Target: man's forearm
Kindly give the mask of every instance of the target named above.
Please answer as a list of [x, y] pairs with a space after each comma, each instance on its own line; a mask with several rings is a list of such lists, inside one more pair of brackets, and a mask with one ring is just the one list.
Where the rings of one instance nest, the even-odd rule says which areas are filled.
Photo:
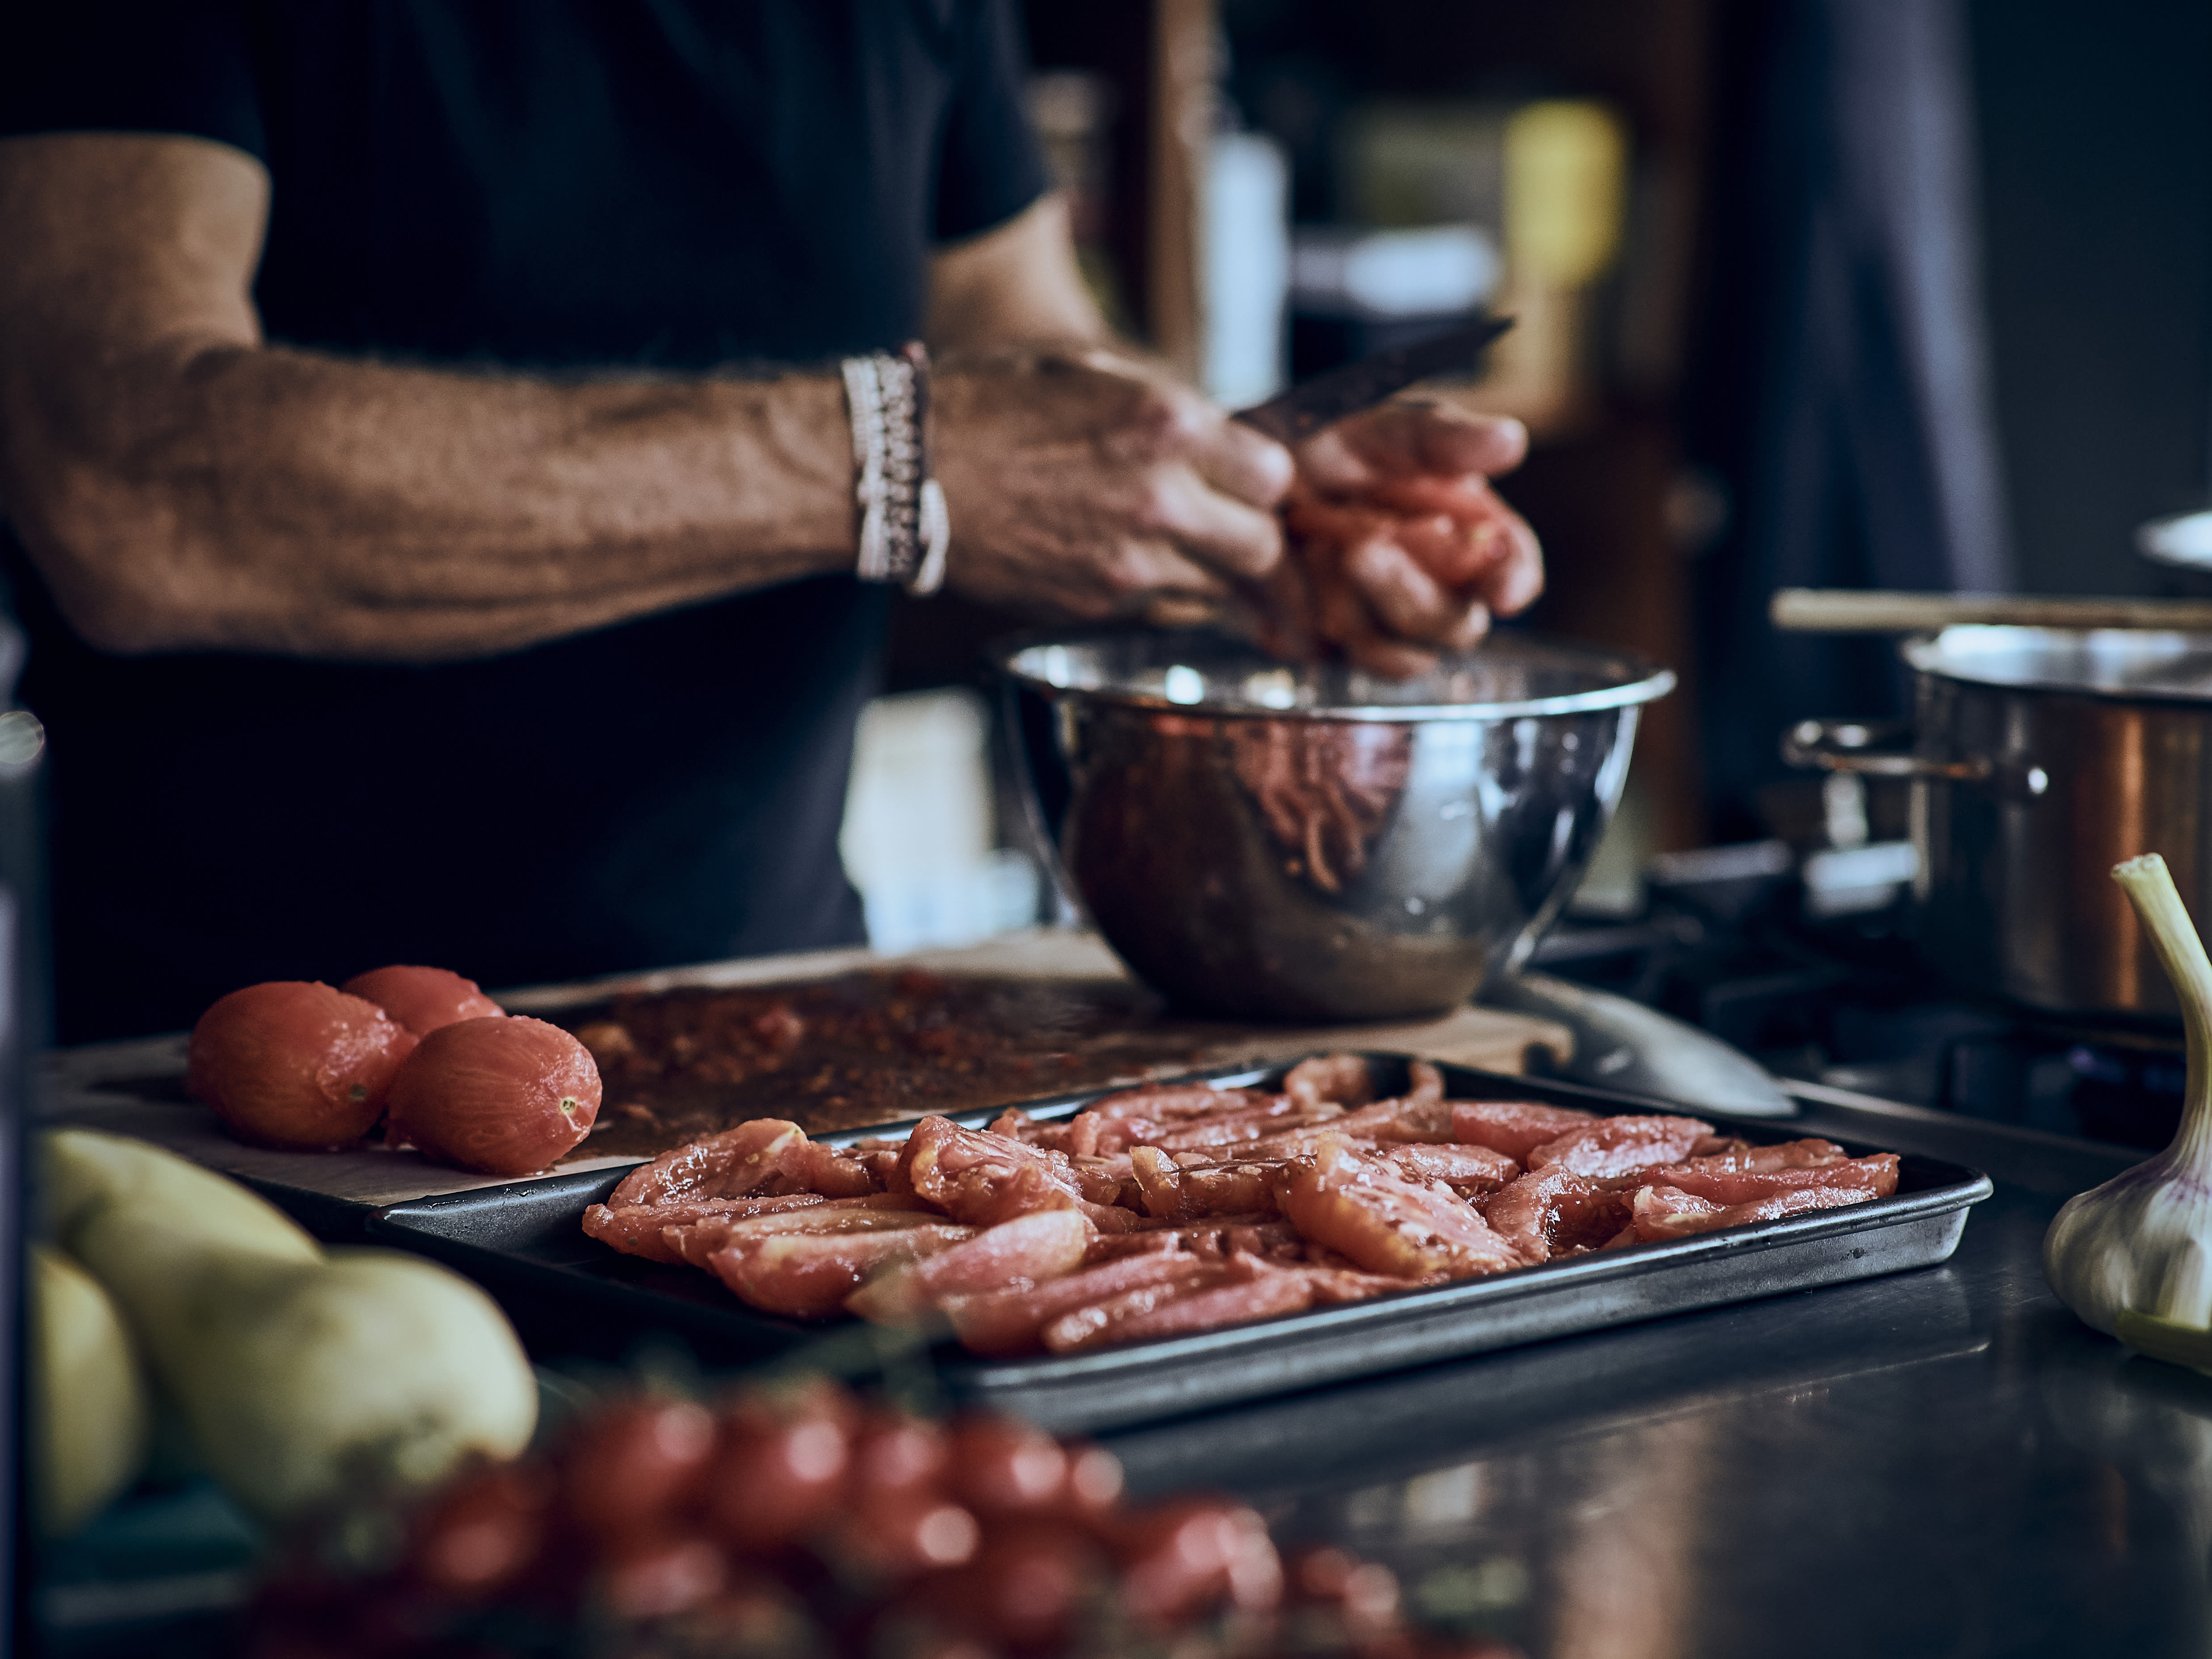
[[851, 460], [840, 384], [827, 374], [766, 380], [622, 379], [568, 383], [403, 368], [254, 346], [217, 343], [155, 349], [70, 381], [68, 405], [9, 410], [12, 513], [74, 622], [96, 642], [121, 650], [227, 647], [360, 659], [433, 659], [511, 649], [679, 605], [838, 568], [851, 557]]
[[[218, 143], [167, 135], [65, 132], [0, 143], [0, 499], [71, 622], [94, 643], [122, 652], [228, 647], [362, 660], [432, 660], [511, 650], [673, 606], [849, 566], [854, 527], [850, 434], [838, 378], [552, 380], [378, 364], [265, 346], [251, 294], [268, 217], [270, 181], [258, 161]], [[1084, 618], [1127, 614], [1164, 593], [1219, 598], [1268, 572], [1281, 553], [1272, 506], [1288, 483], [1289, 457], [1180, 388], [1110, 351], [1068, 246], [1064, 204], [1048, 197], [1001, 226], [933, 256], [927, 337], [948, 354], [933, 398], [933, 443], [954, 528], [948, 581], [988, 603]]]

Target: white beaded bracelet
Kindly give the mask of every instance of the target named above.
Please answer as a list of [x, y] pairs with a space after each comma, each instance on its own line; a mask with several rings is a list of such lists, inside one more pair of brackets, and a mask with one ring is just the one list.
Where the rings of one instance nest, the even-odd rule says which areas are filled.
[[842, 365], [852, 428], [856, 471], [855, 501], [860, 515], [855, 574], [863, 580], [899, 583], [916, 596], [933, 592], [942, 583], [949, 541], [949, 521], [941, 486], [931, 477], [927, 441], [929, 361], [924, 346], [911, 342], [897, 354], [878, 353], [844, 360]]

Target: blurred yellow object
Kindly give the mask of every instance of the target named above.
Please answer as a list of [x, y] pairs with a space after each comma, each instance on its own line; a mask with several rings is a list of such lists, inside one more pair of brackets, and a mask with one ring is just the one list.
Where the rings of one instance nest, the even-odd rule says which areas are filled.
[[1502, 231], [1500, 207], [1503, 130], [1512, 106], [1486, 102], [1379, 100], [1354, 107], [1342, 124], [1337, 166], [1346, 222], [1364, 228], [1410, 229], [1450, 225], [1479, 227], [1493, 234]]
[[28, 1281], [32, 1363], [28, 1372], [29, 1444], [35, 1519], [47, 1537], [68, 1537], [80, 1531], [138, 1477], [147, 1456], [152, 1413], [148, 1385], [120, 1315], [100, 1285], [80, 1267], [53, 1249], [34, 1245], [30, 1251]]
[[1551, 289], [1581, 288], [1604, 274], [1619, 252], [1626, 191], [1627, 139], [1619, 118], [1605, 106], [1587, 100], [1545, 100], [1517, 109], [1506, 122], [1504, 138], [1504, 210], [1507, 258], [1516, 283]]

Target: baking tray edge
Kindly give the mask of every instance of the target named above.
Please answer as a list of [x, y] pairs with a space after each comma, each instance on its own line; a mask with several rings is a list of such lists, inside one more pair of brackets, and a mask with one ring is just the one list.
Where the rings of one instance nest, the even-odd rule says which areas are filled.
[[[1994, 1191], [1986, 1175], [1943, 1160], [1906, 1155], [1934, 1184], [1871, 1203], [1430, 1287], [1170, 1339], [1064, 1357], [992, 1362], [951, 1356], [937, 1366], [941, 1382], [957, 1397], [1006, 1409], [1059, 1431], [1103, 1430], [1651, 1319], [1939, 1264], [1956, 1249], [1971, 1206]], [[475, 1243], [466, 1235], [472, 1215], [497, 1212], [504, 1188], [486, 1188], [391, 1205], [374, 1212], [368, 1231], [483, 1277], [531, 1282], [605, 1308], [630, 1307], [690, 1336], [744, 1334], [763, 1360], [787, 1354], [821, 1337], [821, 1329], [759, 1315], [718, 1297], [693, 1301]], [[1453, 1096], [1537, 1097], [1620, 1111], [1656, 1109], [1662, 1103], [1589, 1086], [1442, 1066]], [[623, 1173], [607, 1170], [523, 1182], [538, 1205], [567, 1194], [589, 1203]], [[1192, 1077], [1228, 1086], [1279, 1075], [1291, 1061], [1273, 1066], [1224, 1068]], [[1021, 1108], [1044, 1117], [1066, 1115], [1115, 1089], [1053, 1097]], [[1702, 1116], [1763, 1139], [1789, 1138], [1778, 1123], [1708, 1112]], [[889, 1125], [821, 1138], [840, 1143], [911, 1127]], [[1006, 1109], [957, 1115], [957, 1121], [987, 1121]], [[1402, 1066], [1409, 1056], [1371, 1053], [1370, 1060]]]

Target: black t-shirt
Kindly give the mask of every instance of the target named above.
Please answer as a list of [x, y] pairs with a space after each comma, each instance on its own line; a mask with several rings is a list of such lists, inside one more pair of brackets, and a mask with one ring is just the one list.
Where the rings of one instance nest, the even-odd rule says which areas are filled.
[[[1006, 0], [23, 0], [0, 7], [0, 132], [116, 129], [204, 136], [258, 156], [272, 174], [271, 221], [254, 295], [270, 339], [311, 349], [526, 371], [818, 362], [908, 339], [920, 331], [930, 246], [1002, 222], [1036, 198], [1043, 174], [1021, 113], [1020, 50]], [[337, 665], [229, 653], [110, 657], [75, 637], [17, 550], [17, 601], [33, 641], [22, 695], [51, 731], [58, 1013], [64, 1041], [179, 1026], [223, 991], [261, 978], [343, 978], [390, 960], [446, 964], [495, 986], [855, 940], [860, 921], [836, 852], [854, 721], [878, 674], [884, 595], [844, 578], [804, 581], [483, 660], [424, 668]]]

